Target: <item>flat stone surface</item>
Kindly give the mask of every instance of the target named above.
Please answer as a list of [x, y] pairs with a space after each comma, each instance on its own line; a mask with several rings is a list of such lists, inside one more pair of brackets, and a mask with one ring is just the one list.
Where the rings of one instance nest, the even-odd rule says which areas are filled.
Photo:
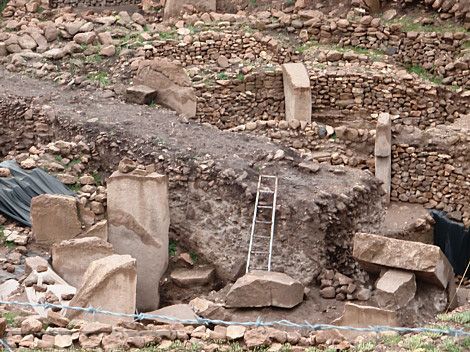
[[449, 262], [438, 246], [389, 238], [383, 236], [363, 233], [358, 233], [354, 236], [353, 251], [353, 257], [357, 259], [363, 268], [368, 271], [377, 272], [384, 268], [393, 268], [411, 271], [415, 273], [417, 277], [423, 280], [439, 286], [442, 288], [447, 288], [449, 282], [453, 277], [453, 270]]
[[225, 303], [226, 307], [233, 308], [258, 307], [265, 307], [269, 306], [285, 308], [291, 308], [297, 305], [303, 301], [304, 289], [303, 285], [298, 281], [283, 273], [258, 271], [253, 271], [238, 279], [227, 294]]
[[187, 269], [183, 268], [175, 269], [170, 275], [171, 279], [179, 286], [184, 287], [200, 286], [205, 285], [209, 283], [214, 279], [215, 273], [215, 269], [212, 267], [195, 267], [197, 268]]
[[398, 270], [391, 269], [385, 272], [379, 279], [376, 284], [375, 296], [379, 306], [385, 308], [400, 308], [405, 306], [415, 297], [416, 291], [416, 286], [415, 273]]
[[296, 120], [311, 122], [312, 104], [310, 80], [308, 72], [304, 64], [302, 63], [288, 63], [282, 65], [285, 101], [286, 119], [287, 121]]
[[[145, 314], [158, 315], [174, 318], [180, 320], [188, 320], [195, 321], [197, 318], [197, 316], [189, 304], [177, 304], [162, 308], [158, 310], [152, 311]], [[163, 323], [177, 323], [179, 322], [169, 319], [159, 318], [154, 319], [147, 319]], [[189, 324], [191, 323], [186, 323]]]

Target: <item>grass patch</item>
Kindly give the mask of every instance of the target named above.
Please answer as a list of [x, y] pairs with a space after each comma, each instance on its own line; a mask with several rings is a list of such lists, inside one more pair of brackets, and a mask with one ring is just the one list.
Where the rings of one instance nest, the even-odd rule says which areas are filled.
[[174, 30], [170, 30], [172, 31], [160, 32], [158, 33], [161, 40], [172, 40], [177, 38], [178, 36], [177, 32]]
[[245, 79], [245, 75], [243, 73], [239, 73], [236, 78], [236, 79], [240, 81], [244, 81]]
[[82, 186], [78, 183], [74, 183], [76, 184], [66, 186], [73, 192], [76, 193], [80, 191], [81, 187]]
[[442, 314], [437, 316], [438, 320], [446, 322], [450, 322], [466, 326], [464, 327], [470, 328], [470, 311], [465, 311], [465, 312]]
[[428, 72], [426, 69], [419, 65], [415, 65], [411, 66], [407, 66], [407, 71], [410, 73], [414, 73], [421, 77], [421, 78], [429, 81], [433, 83], [438, 85], [442, 84], [442, 79]]
[[95, 183], [97, 186], [101, 186], [102, 184], [102, 175], [97, 172], [93, 172], [92, 174], [93, 180], [94, 178]]
[[309, 49], [313, 47], [319, 46], [319, 44], [317, 41], [313, 40], [311, 40], [301, 45], [296, 47], [294, 50], [302, 54], [303, 53]]
[[355, 346], [354, 345], [353, 351], [360, 352], [370, 352], [374, 351], [376, 346], [374, 342], [372, 341], [364, 341]]
[[9, 0], [0, 0], [0, 12], [1, 12], [7, 7]]
[[119, 47], [118, 45], [119, 50], [126, 49], [130, 49], [144, 46], [145, 42], [141, 36], [137, 33], [129, 33], [120, 40]]
[[18, 326], [17, 325], [15, 319], [17, 316], [17, 314], [13, 312], [5, 312], [7, 313], [3, 313], [3, 317], [6, 321], [7, 325], [14, 327]]
[[177, 251], [177, 242], [173, 240], [170, 240], [169, 243], [169, 255], [170, 257], [174, 257], [176, 255]]
[[438, 25], [425, 25], [418, 22], [414, 19], [410, 17], [404, 16], [405, 17], [395, 19], [388, 21], [384, 22], [389, 25], [392, 24], [400, 24], [402, 31], [407, 32], [434, 32], [438, 33], [451, 32], [468, 32], [464, 27], [457, 24], [449, 23]]
[[93, 54], [93, 55], [86, 56], [85, 61], [87, 63], [93, 64], [94, 63], [101, 63], [103, 61], [103, 57], [101, 55], [97, 54]]
[[390, 347], [393, 346], [397, 345], [401, 340], [402, 338], [402, 336], [398, 334], [390, 334], [382, 337], [381, 342], [385, 345]]
[[90, 81], [95, 82], [96, 82], [102, 87], [108, 86], [110, 84], [108, 75], [106, 72], [102, 71], [97, 71], [99, 72], [95, 72], [89, 73], [87, 77]]
[[226, 80], [228, 79], [228, 75], [224, 72], [219, 72], [217, 75], [217, 79], [220, 80]]
[[439, 351], [436, 346], [435, 346], [430, 342], [428, 341], [429, 339], [430, 338], [422, 334], [418, 334], [416, 335], [408, 336], [403, 342], [403, 347], [411, 351], [420, 350], [422, 350], [432, 352], [439, 352]]

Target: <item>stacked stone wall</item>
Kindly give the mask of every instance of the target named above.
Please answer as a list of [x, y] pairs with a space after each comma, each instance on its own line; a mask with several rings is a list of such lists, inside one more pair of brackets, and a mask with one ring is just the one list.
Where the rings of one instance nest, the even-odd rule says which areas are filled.
[[77, 7], [78, 6], [103, 7], [108, 6], [131, 5], [140, 4], [143, 0], [49, 0], [49, 6], [52, 8], [67, 6]]

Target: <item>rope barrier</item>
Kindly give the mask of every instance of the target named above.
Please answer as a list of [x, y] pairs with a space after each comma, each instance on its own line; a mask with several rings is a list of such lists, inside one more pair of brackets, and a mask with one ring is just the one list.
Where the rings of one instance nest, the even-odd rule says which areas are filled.
[[100, 314], [118, 317], [131, 318], [139, 321], [144, 320], [162, 320], [174, 323], [179, 323], [193, 325], [226, 325], [224, 326], [236, 325], [248, 327], [272, 327], [277, 326], [291, 328], [306, 329], [314, 331], [331, 330], [365, 332], [374, 332], [379, 333], [383, 332], [412, 333], [429, 333], [447, 335], [456, 337], [461, 336], [470, 336], [470, 332], [464, 331], [464, 329], [456, 329], [452, 328], [446, 329], [439, 328], [407, 327], [379, 326], [360, 327], [344, 326], [339, 326], [328, 324], [312, 324], [307, 321], [300, 323], [292, 322], [288, 320], [267, 321], [263, 321], [259, 318], [254, 322], [239, 322], [209, 319], [198, 317], [195, 319], [182, 319], [169, 316], [143, 313], [134, 314], [130, 314], [108, 311], [93, 307], [83, 307], [65, 306], [57, 304], [47, 303], [35, 303], [12, 301], [0, 301], [0, 305], [11, 305], [27, 307], [41, 307], [47, 309], [52, 308], [79, 311], [88, 314]]

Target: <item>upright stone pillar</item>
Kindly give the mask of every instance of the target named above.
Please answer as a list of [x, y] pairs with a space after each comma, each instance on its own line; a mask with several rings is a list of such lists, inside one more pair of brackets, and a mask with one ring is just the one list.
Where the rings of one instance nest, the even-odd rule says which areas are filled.
[[312, 104], [310, 78], [307, 69], [303, 63], [288, 63], [282, 65], [283, 75], [283, 80], [285, 100], [285, 108], [286, 120], [289, 121], [293, 119], [311, 122]]
[[375, 147], [375, 176], [383, 182], [382, 187], [386, 193], [385, 198], [387, 205], [390, 201], [391, 183], [391, 116], [387, 113], [381, 113], [378, 118], [376, 130]]
[[141, 175], [132, 173], [126, 174], [117, 171], [111, 175], [108, 181], [108, 204], [109, 241], [113, 246], [116, 253], [121, 254], [129, 254], [137, 260], [137, 309], [144, 312], [157, 309], [159, 305], [159, 282], [168, 265], [168, 235], [170, 220], [168, 200], [168, 180], [166, 176], [155, 173]]

